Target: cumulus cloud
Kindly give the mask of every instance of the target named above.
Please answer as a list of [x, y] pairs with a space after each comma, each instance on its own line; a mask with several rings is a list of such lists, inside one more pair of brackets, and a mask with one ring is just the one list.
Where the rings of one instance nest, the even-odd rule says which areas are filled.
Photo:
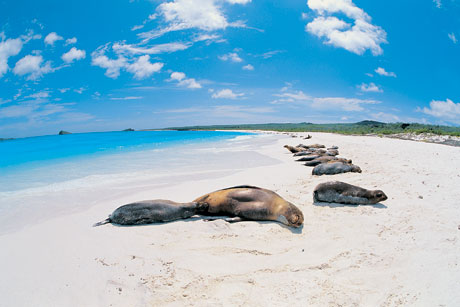
[[390, 77], [395, 77], [395, 78], [397, 77], [395, 73], [393, 72], [387, 72], [384, 68], [378, 67], [379, 68], [375, 69], [375, 72], [380, 75]]
[[197, 89], [202, 88], [201, 84], [200, 84], [193, 78], [186, 78], [186, 77], [185, 73], [181, 72], [172, 72], [170, 76], [170, 81], [178, 81], [177, 85], [179, 86], [188, 88], [193, 89]]
[[5, 40], [3, 36], [1, 41], [0, 44], [0, 78], [7, 72], [9, 68], [8, 63], [8, 58], [17, 55], [21, 50], [23, 46], [23, 42], [20, 38], [12, 39], [7, 39]]
[[244, 96], [244, 93], [235, 93], [230, 89], [223, 89], [219, 91], [216, 91], [218, 92], [212, 94], [212, 98], [217, 99], [237, 99]]
[[446, 101], [438, 101], [434, 100], [430, 102], [430, 108], [425, 107], [422, 109], [419, 108], [418, 110], [426, 114], [448, 121], [456, 124], [460, 124], [460, 103], [454, 103], [451, 99], [446, 99]]
[[120, 69], [125, 68], [127, 64], [127, 60], [124, 56], [119, 56], [115, 59], [111, 59], [106, 56], [105, 53], [106, 48], [99, 48], [91, 54], [92, 58], [91, 65], [96, 66], [106, 69], [105, 75], [110, 78], [117, 79], [120, 74]]
[[230, 61], [238, 63], [243, 61], [236, 52], [232, 52], [234, 53], [229, 53], [224, 55], [218, 56], [219, 59], [223, 61]]
[[[241, 22], [229, 22], [222, 11], [221, 0], [176, 0], [169, 2], [164, 2], [157, 7], [156, 13], [149, 16], [149, 19], [161, 19], [165, 24], [163, 27], [150, 31], [137, 34], [146, 41], [159, 37], [169, 32], [190, 29], [197, 29], [203, 31], [213, 31], [226, 29], [228, 27], [240, 27], [245, 25]], [[246, 4], [251, 0], [226, 0], [231, 4]]]
[[[362, 55], [366, 50], [370, 50], [373, 55], [381, 55], [383, 51], [380, 45], [386, 42], [386, 33], [382, 28], [371, 23], [371, 17], [360, 8], [359, 8], [350, 0], [308, 0], [307, 4], [309, 8], [319, 15], [312, 21], [306, 25], [306, 31], [320, 38], [325, 38], [325, 43], [336, 47], [340, 47], [357, 54]], [[353, 25], [333, 16], [328, 16], [332, 14], [343, 14], [354, 21]]]
[[244, 70], [246, 70], [253, 71], [254, 69], [253, 65], [249, 64], [246, 65], [241, 68]]
[[133, 73], [135, 78], [138, 79], [143, 79], [149, 77], [154, 73], [160, 71], [164, 64], [159, 62], [153, 63], [150, 62], [150, 56], [148, 55], [143, 55], [138, 58], [134, 63], [128, 65], [126, 69], [129, 72]]
[[458, 41], [454, 33], [450, 33], [449, 32], [448, 37], [455, 45]]
[[363, 83], [357, 87], [363, 92], [376, 92], [381, 93], [384, 91], [372, 82], [368, 84]]
[[63, 37], [58, 35], [56, 32], [51, 32], [46, 36], [44, 40], [45, 44], [52, 45], [54, 45], [55, 42], [59, 40], [63, 40]]
[[441, 0], [433, 0], [433, 2], [436, 6], [437, 8], [441, 8], [442, 4]]
[[84, 50], [80, 50], [74, 47], [72, 47], [68, 52], [63, 54], [61, 58], [67, 63], [70, 63], [74, 61], [75, 60], [80, 60], [85, 58], [86, 57], [86, 53]]
[[37, 80], [45, 74], [49, 73], [53, 71], [50, 61], [44, 62], [42, 55], [27, 55], [18, 61], [14, 67], [13, 72], [17, 75], [22, 76], [27, 75], [26, 80]]
[[71, 44], [75, 44], [77, 42], [77, 38], [75, 37], [67, 39], [66, 38], [66, 43], [64, 44], [68, 45]]

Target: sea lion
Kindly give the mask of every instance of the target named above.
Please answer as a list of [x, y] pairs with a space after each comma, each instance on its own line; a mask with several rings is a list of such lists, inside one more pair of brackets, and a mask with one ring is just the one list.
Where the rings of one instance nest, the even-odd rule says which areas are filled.
[[276, 221], [291, 227], [297, 227], [301, 226], [304, 220], [302, 212], [293, 204], [285, 200], [273, 191], [253, 186], [235, 186], [210, 193], [197, 198], [193, 201], [202, 205], [207, 208], [205, 212], [201, 212], [202, 215], [214, 216], [227, 215], [225, 216], [237, 217], [232, 219], [225, 219], [229, 222], [236, 222], [244, 220], [262, 220]]
[[328, 149], [325, 153], [325, 155], [332, 156], [337, 156], [339, 154], [338, 150], [334, 149]]
[[299, 152], [298, 152], [293, 155], [294, 157], [303, 156], [312, 155], [317, 154], [313, 151], [307, 150]]
[[311, 161], [324, 156], [320, 155], [317, 155], [316, 154], [312, 155], [304, 156], [294, 161], [298, 162]]
[[333, 149], [338, 150], [339, 148], [340, 147], [334, 145], [329, 148], [327, 148], [328, 150]]
[[325, 146], [320, 144], [314, 144], [308, 145], [300, 144], [296, 147], [302, 147], [306, 149], [316, 149], [325, 148]]
[[159, 222], [166, 222], [188, 218], [204, 210], [206, 205], [204, 204], [199, 204], [195, 202], [183, 203], [179, 203], [168, 200], [144, 200], [146, 201], [141, 201], [124, 205], [118, 208], [105, 220], [92, 225], [94, 226], [98, 226], [110, 223], [121, 225], [134, 225], [147, 224]]
[[371, 204], [375, 204], [379, 202], [387, 200], [387, 197], [383, 191], [379, 190], [369, 190], [356, 186], [342, 182], [336, 181], [322, 183], [316, 186], [313, 193], [313, 198], [315, 202], [341, 203], [346, 204], [360, 204], [364, 205]]
[[362, 172], [360, 168], [358, 166], [341, 162], [335, 162], [334, 160], [334, 163], [326, 163], [320, 164], [314, 167], [311, 174], [320, 176], [321, 175], [332, 175], [341, 173], [352, 172], [356, 172], [360, 173]]
[[304, 150], [303, 148], [295, 147], [289, 145], [285, 145], [284, 148], [286, 148], [292, 153], [296, 153]]
[[350, 164], [352, 163], [352, 160], [342, 158], [338, 158], [334, 156], [322, 156], [320, 157], [315, 159], [308, 162], [304, 163], [305, 166], [316, 166], [323, 163], [327, 163], [340, 162]]

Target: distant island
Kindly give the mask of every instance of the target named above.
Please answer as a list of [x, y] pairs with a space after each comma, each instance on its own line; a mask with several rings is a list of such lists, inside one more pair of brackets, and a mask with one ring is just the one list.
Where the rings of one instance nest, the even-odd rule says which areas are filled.
[[57, 134], [61, 135], [65, 135], [70, 134], [72, 133], [62, 130]]
[[353, 135], [366, 135], [370, 134], [383, 135], [402, 134], [400, 133], [410, 134], [408, 133], [420, 134], [425, 133], [429, 134], [453, 136], [460, 136], [460, 127], [421, 124], [417, 123], [386, 123], [369, 120], [365, 120], [355, 123], [316, 124], [304, 122], [302, 123], [279, 123], [257, 124], [225, 125], [194, 126], [176, 127], [166, 128], [162, 130], [176, 130], [180, 131], [197, 130], [254, 130], [288, 132], [326, 132]]

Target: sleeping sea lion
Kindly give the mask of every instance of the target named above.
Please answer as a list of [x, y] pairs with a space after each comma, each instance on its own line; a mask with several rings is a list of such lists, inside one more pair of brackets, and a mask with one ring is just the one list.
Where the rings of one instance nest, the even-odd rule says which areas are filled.
[[334, 149], [328, 149], [325, 153], [325, 155], [332, 156], [337, 156], [339, 154], [338, 150]]
[[291, 145], [285, 145], [284, 148], [286, 148], [292, 153], [296, 153], [304, 150], [303, 148], [290, 146]]
[[340, 162], [350, 164], [352, 163], [352, 160], [342, 158], [338, 158], [334, 156], [323, 156], [318, 158], [317, 158], [308, 162], [304, 163], [305, 166], [316, 166], [323, 163], [329, 163]]
[[360, 204], [364, 205], [369, 204], [375, 204], [379, 202], [387, 200], [387, 197], [383, 191], [379, 190], [369, 190], [356, 186], [342, 182], [336, 181], [328, 182], [317, 185], [313, 193], [313, 198], [315, 202], [341, 203], [346, 204]]
[[145, 201], [141, 201], [124, 205], [118, 208], [105, 220], [95, 224], [92, 226], [98, 226], [110, 223], [121, 225], [134, 225], [147, 224], [159, 222], [166, 222], [188, 218], [196, 214], [205, 209], [206, 204], [199, 204], [194, 202], [186, 203], [179, 203], [168, 200], [147, 200]]
[[315, 148], [313, 149], [325, 148], [325, 146], [321, 144], [314, 144], [308, 145], [300, 144], [296, 147], [302, 147], [307, 149], [311, 149]]
[[210, 193], [193, 200], [207, 209], [199, 214], [211, 216], [219, 216], [224, 215], [234, 217], [233, 219], [225, 219], [229, 222], [236, 222], [244, 220], [264, 220], [277, 221], [288, 226], [295, 227], [302, 226], [304, 219], [302, 212], [293, 204], [285, 200], [280, 196], [274, 192], [266, 189], [252, 186], [235, 186]]
[[326, 163], [320, 164], [314, 167], [312, 171], [313, 176], [314, 175], [332, 175], [341, 173], [352, 172], [356, 172], [360, 173], [362, 172], [360, 168], [356, 165], [339, 162], [335, 162], [333, 163]]
[[294, 161], [300, 162], [309, 161], [310, 161], [314, 160], [318, 158], [323, 157], [322, 155], [317, 155], [316, 154], [312, 155], [304, 156]]

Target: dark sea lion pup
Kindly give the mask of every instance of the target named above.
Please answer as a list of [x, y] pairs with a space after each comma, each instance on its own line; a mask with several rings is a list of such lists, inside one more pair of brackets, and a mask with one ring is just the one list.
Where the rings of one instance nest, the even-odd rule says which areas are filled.
[[371, 204], [375, 204], [379, 202], [387, 200], [387, 197], [383, 191], [379, 190], [369, 190], [356, 186], [342, 182], [336, 181], [319, 184], [314, 190], [313, 195], [314, 202], [342, 203], [343, 204], [359, 204], [364, 205]]
[[354, 172], [360, 173], [363, 171], [358, 166], [351, 164], [341, 162], [329, 161], [332, 163], [323, 163], [318, 165], [314, 167], [312, 171], [312, 175], [333, 175], [341, 173]]
[[252, 186], [235, 186], [210, 193], [193, 200], [202, 205], [207, 209], [199, 214], [211, 216], [223, 216], [221, 215], [236, 217], [232, 219], [225, 219], [229, 222], [236, 222], [244, 220], [277, 221], [291, 227], [299, 227], [303, 224], [304, 218], [302, 212], [293, 204], [285, 200], [280, 196], [274, 192], [266, 189]]
[[121, 225], [137, 225], [172, 221], [180, 219], [185, 219], [190, 217], [205, 209], [206, 204], [198, 204], [194, 202], [186, 203], [179, 203], [168, 200], [147, 200], [145, 201], [141, 201], [124, 205], [118, 208], [105, 220], [93, 225], [94, 227], [110, 223]]

